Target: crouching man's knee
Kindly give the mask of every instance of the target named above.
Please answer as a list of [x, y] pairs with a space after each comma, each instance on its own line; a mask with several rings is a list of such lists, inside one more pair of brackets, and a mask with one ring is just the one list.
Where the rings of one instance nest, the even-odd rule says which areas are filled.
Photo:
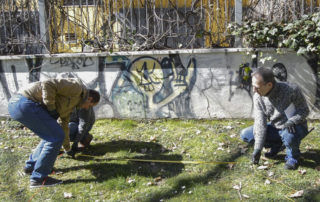
[[241, 131], [240, 133], [240, 137], [243, 141], [248, 143], [252, 143], [254, 142], [253, 127], [253, 126], [246, 128]]

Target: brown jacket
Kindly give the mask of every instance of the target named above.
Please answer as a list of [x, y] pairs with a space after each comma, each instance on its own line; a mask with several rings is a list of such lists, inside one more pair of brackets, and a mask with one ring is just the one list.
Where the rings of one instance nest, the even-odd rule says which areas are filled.
[[48, 111], [55, 110], [59, 113], [60, 117], [59, 116], [58, 122], [61, 126], [64, 131], [65, 135], [63, 146], [66, 151], [70, 150], [70, 146], [69, 131], [68, 125], [71, 113], [75, 107], [79, 107], [88, 97], [88, 91], [79, 79], [50, 79], [45, 81], [36, 82], [30, 87], [22, 91], [21, 94], [31, 100], [42, 103], [48, 110]]

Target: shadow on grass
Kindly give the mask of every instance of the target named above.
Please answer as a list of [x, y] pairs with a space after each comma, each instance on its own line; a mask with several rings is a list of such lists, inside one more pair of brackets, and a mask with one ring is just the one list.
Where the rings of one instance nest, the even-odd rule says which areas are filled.
[[320, 150], [312, 150], [302, 153], [303, 161], [301, 162], [301, 166], [307, 167], [310, 168], [317, 168], [315, 167], [320, 166]]
[[[93, 156], [102, 156], [106, 154], [107, 153], [112, 153], [120, 151], [127, 151], [140, 153], [151, 154], [155, 155], [161, 153], [168, 152], [168, 150], [161, 145], [157, 143], [151, 142], [133, 141], [129, 140], [116, 140], [118, 141], [114, 141], [103, 143], [99, 143], [94, 145], [90, 145], [89, 149], [83, 150], [82, 154]], [[85, 160], [85, 158], [76, 158], [79, 160]]]
[[[158, 201], [162, 199], [164, 200], [172, 198], [178, 196], [183, 193], [183, 190], [181, 190], [181, 187], [184, 186], [188, 187], [189, 189], [193, 187], [194, 186], [201, 184], [202, 185], [207, 185], [209, 181], [213, 180], [217, 180], [221, 178], [222, 173], [230, 171], [229, 170], [226, 164], [221, 164], [219, 165], [218, 165], [213, 169], [204, 174], [205, 175], [194, 177], [188, 177], [181, 179], [179, 179], [171, 189], [166, 191], [157, 191], [153, 193], [152, 192], [148, 198], [144, 198], [143, 201], [150, 201], [150, 202], [154, 201]], [[220, 161], [230, 162], [234, 162], [238, 158], [242, 155], [241, 154], [240, 150], [237, 150], [231, 154], [232, 155]], [[181, 191], [176, 191], [179, 190]]]
[[[301, 155], [300, 166], [305, 167], [312, 168], [314, 169], [318, 166], [320, 166], [320, 157], [319, 159], [320, 154], [320, 150], [312, 150], [301, 153]], [[278, 161], [274, 163], [277, 164], [285, 163], [285, 159], [284, 161], [286, 155], [284, 154], [278, 154], [277, 156], [272, 159], [276, 160]]]
[[307, 190], [306, 194], [304, 196], [301, 200], [297, 200], [300, 201], [320, 201], [320, 188], [314, 188], [316, 189]]
[[[150, 159], [174, 161], [178, 161], [182, 160], [182, 156], [177, 154], [168, 155], [163, 153], [168, 151], [161, 145], [157, 143], [125, 140], [116, 141], [93, 145], [87, 150], [77, 156], [76, 160], [89, 161], [93, 162], [87, 165], [75, 166], [62, 169], [57, 169], [57, 171], [66, 172], [81, 170], [89, 170], [96, 177], [92, 179], [76, 179], [64, 181], [64, 184], [83, 182], [102, 182], [113, 178], [124, 177], [129, 177], [136, 174], [137, 175], [156, 178], [154, 177], [169, 178], [178, 175], [183, 169], [185, 165], [178, 163], [161, 163], [141, 162], [129, 161], [125, 160], [125, 157], [121, 158], [95, 158], [97, 157], [109, 153], [121, 151], [127, 151], [141, 153], [139, 156], [131, 157], [131, 159], [137, 159], [146, 160]], [[127, 163], [117, 163], [117, 161], [125, 162]]]

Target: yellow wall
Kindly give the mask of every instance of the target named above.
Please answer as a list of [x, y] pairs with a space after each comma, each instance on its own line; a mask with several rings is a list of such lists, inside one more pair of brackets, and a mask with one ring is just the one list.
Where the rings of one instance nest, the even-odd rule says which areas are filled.
[[[94, 36], [102, 36], [102, 30], [94, 29], [102, 26], [102, 19], [108, 19], [109, 12], [111, 4], [111, 12], [119, 11], [119, 9], [126, 8], [136, 7], [144, 8], [146, 1], [136, 0], [120, 0], [116, 1], [112, 0], [106, 0], [106, 4], [104, 8], [98, 8], [98, 15], [96, 15], [96, 8], [92, 6], [84, 7], [80, 9], [78, 7], [68, 6], [63, 7], [65, 11], [69, 16], [69, 26], [66, 17], [60, 15], [58, 9], [56, 9], [57, 19], [62, 19], [62, 26], [60, 23], [57, 34], [61, 36], [55, 40], [58, 43], [53, 43], [53, 52], [77, 52], [81, 51], [81, 45], [80, 41], [83, 37], [87, 39], [93, 39]], [[229, 16], [225, 16], [225, 0], [202, 0], [206, 22], [205, 27], [211, 34], [205, 37], [205, 42], [207, 47], [212, 47], [211, 43], [216, 44], [221, 44], [222, 46], [226, 46], [229, 44], [221, 43], [225, 38], [222, 34], [225, 30], [226, 27], [225, 18], [229, 20]], [[192, 0], [156, 0], [154, 6], [157, 8], [165, 8], [172, 7], [177, 5], [179, 8], [190, 7], [192, 6]], [[78, 41], [77, 42], [69, 43], [66, 41], [65, 36], [68, 33], [76, 33]], [[121, 27], [115, 24], [112, 30], [117, 33], [121, 32]], [[73, 21], [76, 23], [81, 21], [82, 27], [78, 26], [75, 28]], [[63, 27], [63, 33], [60, 33], [61, 27]], [[199, 2], [196, 6], [202, 6]], [[113, 49], [117, 50], [117, 45]], [[150, 0], [147, 6], [150, 6]], [[94, 28], [94, 21], [96, 25]], [[81, 11], [82, 9], [82, 18], [81, 15]], [[221, 34], [217, 34], [218, 31]]]
[[[109, 12], [117, 12], [121, 9], [137, 8], [143, 8], [153, 6], [157, 8], [167, 8], [175, 6], [182, 8], [192, 6], [192, 0], [155, 0], [155, 5], [150, 5], [150, 3], [154, 1], [138, 0], [105, 0], [105, 5], [104, 5], [97, 9], [93, 6], [84, 7], [81, 9], [76, 6], [75, 11], [73, 6], [64, 6], [64, 9], [69, 16], [69, 25], [65, 17], [58, 15], [56, 16], [58, 20], [62, 19], [62, 25], [60, 24], [60, 28], [57, 33], [60, 37], [55, 40], [57, 40], [52, 47], [54, 52], [81, 52], [81, 40], [92, 39], [96, 36], [103, 38], [103, 30], [97, 29], [103, 25], [103, 19], [107, 20], [109, 16]], [[225, 0], [200, 0], [196, 6], [201, 6], [200, 1], [204, 9], [205, 27], [206, 33], [201, 36], [205, 37], [205, 47], [227, 47], [229, 44], [224, 40], [226, 39], [225, 34], [227, 24], [231, 21], [228, 10], [233, 8], [235, 0], [228, 0], [225, 6]], [[77, 37], [77, 42], [66, 42], [65, 36], [68, 33], [75, 33]], [[112, 28], [113, 34], [119, 34], [122, 30], [121, 24], [113, 22], [114, 23]], [[244, 7], [257, 3], [257, 0], [242, 0]], [[113, 36], [113, 47], [114, 51], [118, 51], [117, 41], [117, 37]], [[313, 6], [319, 6], [320, 0], [315, 0]], [[311, 0], [306, 0], [306, 6], [310, 6]], [[60, 33], [61, 29], [61, 25], [64, 33]], [[74, 26], [78, 21], [80, 25]], [[59, 13], [57, 9], [55, 13]], [[147, 6], [144, 4], [148, 2]]]

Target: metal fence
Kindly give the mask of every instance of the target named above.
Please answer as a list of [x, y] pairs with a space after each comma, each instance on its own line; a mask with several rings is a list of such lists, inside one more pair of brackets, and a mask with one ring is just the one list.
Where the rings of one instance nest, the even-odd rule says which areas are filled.
[[228, 24], [238, 18], [237, 22], [241, 21], [241, 15], [237, 17], [237, 9], [242, 12], [244, 17], [259, 19], [265, 19], [275, 21], [288, 21], [297, 19], [302, 15], [317, 11], [319, 4], [319, 0], [298, 0], [292, 1], [278, 0], [170, 0], [0, 0], [1, 4], [0, 15], [0, 54], [21, 54], [78, 52], [143, 50], [158, 49], [195, 48], [233, 47], [233, 38], [228, 36], [226, 29]]

